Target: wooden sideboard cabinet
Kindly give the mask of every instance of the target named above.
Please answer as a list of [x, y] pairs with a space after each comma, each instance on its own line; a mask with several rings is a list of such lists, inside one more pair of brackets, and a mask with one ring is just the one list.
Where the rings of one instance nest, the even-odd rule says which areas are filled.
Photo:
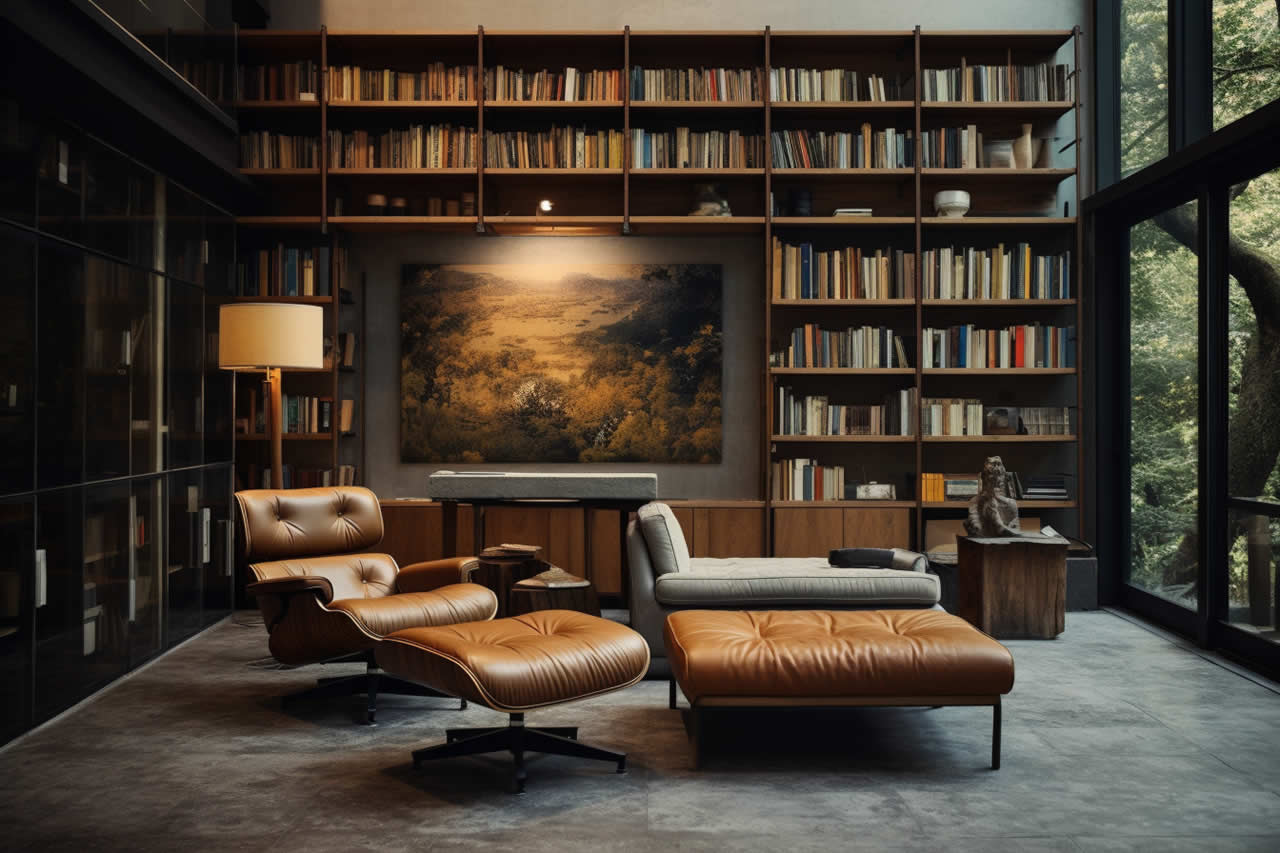
[[845, 547], [911, 547], [911, 510], [904, 508], [787, 507], [773, 509], [773, 553], [779, 557], [825, 557], [833, 549]]

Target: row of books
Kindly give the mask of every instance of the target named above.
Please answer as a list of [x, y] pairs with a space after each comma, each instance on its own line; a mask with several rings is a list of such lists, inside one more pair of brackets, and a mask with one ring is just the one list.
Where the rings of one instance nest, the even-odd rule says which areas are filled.
[[1073, 76], [1068, 65], [1045, 62], [1027, 65], [970, 65], [962, 58], [960, 67], [922, 69], [922, 101], [1004, 102], [1019, 101], [1069, 101], [1073, 99]]
[[770, 367], [819, 368], [896, 368], [909, 367], [903, 338], [888, 327], [863, 326], [833, 331], [823, 330], [816, 324], [806, 324], [790, 332], [788, 346], [770, 355]]
[[908, 168], [914, 165], [913, 132], [909, 130], [899, 131], [893, 127], [874, 131], [869, 123], [863, 123], [858, 131], [781, 130], [771, 132], [771, 155], [773, 168]]
[[812, 459], [798, 458], [772, 461], [773, 500], [812, 501], [845, 500], [845, 470], [843, 466], [825, 466]]
[[242, 167], [260, 169], [318, 168], [320, 161], [319, 138], [272, 133], [268, 131], [255, 131], [240, 136], [240, 155]]
[[476, 132], [474, 128], [447, 124], [426, 126], [418, 124], [402, 130], [390, 130], [380, 133], [363, 130], [351, 131], [329, 130], [328, 164], [330, 168], [458, 168], [475, 166]]
[[622, 130], [590, 130], [584, 127], [554, 127], [545, 131], [507, 131], [485, 134], [485, 163], [487, 167], [504, 168], [623, 168], [625, 136]]
[[287, 101], [316, 100], [319, 89], [320, 65], [311, 59], [270, 65], [241, 65], [238, 69], [238, 88], [241, 100], [282, 100]]
[[890, 76], [869, 73], [860, 79], [858, 72], [850, 69], [818, 69], [787, 67], [771, 68], [769, 73], [770, 99], [775, 102], [808, 102], [893, 101], [914, 99], [913, 76], [896, 74]]
[[1044, 406], [989, 406], [978, 399], [956, 398], [926, 398], [921, 401], [921, 431], [925, 436], [1006, 435], [1073, 436], [1071, 407]]
[[[921, 473], [921, 491], [924, 502], [968, 502], [981, 491], [981, 476], [974, 474]], [[1025, 481], [1017, 471], [1006, 471], [1004, 491], [1006, 496], [1019, 500], [1039, 500], [1066, 501], [1070, 499], [1064, 475], [1040, 475], [1028, 476]]]
[[851, 247], [818, 251], [810, 242], [790, 246], [774, 236], [772, 258], [772, 292], [775, 299], [892, 299], [914, 297], [915, 253], [898, 249], [866, 249]]
[[946, 247], [925, 250], [922, 254], [922, 286], [924, 297], [931, 299], [1071, 299], [1071, 251], [1048, 255], [1033, 255], [1030, 243], [1017, 243], [1007, 247], [1002, 243], [991, 249], [980, 249], [973, 247]]
[[325, 337], [324, 368], [329, 370], [336, 364], [343, 369], [355, 369], [356, 334], [352, 332], [341, 332], [338, 336], [337, 347], [334, 347], [332, 338]]
[[[303, 468], [285, 463], [282, 467], [283, 488], [318, 488], [356, 485], [356, 466], [344, 464], [335, 469], [327, 468]], [[252, 488], [271, 489], [271, 467], [259, 467], [251, 462], [238, 466], [237, 481], [237, 489]]]
[[977, 328], [972, 324], [942, 328], [926, 328], [922, 330], [923, 368], [1071, 368], [1075, 366], [1076, 350], [1076, 331], [1074, 326], [1061, 327], [1041, 325], [1037, 323], [998, 329]]
[[[331, 294], [330, 267], [330, 251], [328, 247], [302, 248], [286, 247], [280, 242], [275, 247], [243, 252], [237, 263], [236, 278], [236, 296], [327, 296]], [[342, 248], [334, 252], [345, 252]]]
[[984, 151], [984, 135], [976, 129], [976, 125], [971, 124], [963, 127], [945, 128], [921, 131], [921, 168], [982, 168], [995, 167], [1012, 168], [1013, 164], [1009, 158], [997, 158]]
[[408, 72], [389, 69], [371, 69], [348, 65], [330, 66], [327, 74], [326, 97], [331, 101], [456, 101], [476, 99], [476, 67], [472, 65], [448, 66], [441, 62], [434, 62], [422, 71]]
[[664, 102], [673, 101], [756, 101], [763, 98], [759, 69], [701, 68], [675, 68], [647, 69], [634, 65], [630, 72], [630, 97], [632, 101]]
[[886, 396], [881, 404], [832, 404], [826, 395], [797, 396], [791, 388], [779, 385], [777, 392], [777, 435], [834, 436], [873, 435], [889, 435], [908, 436], [914, 434], [914, 415], [918, 391], [913, 387], [898, 390]]
[[648, 131], [642, 128], [632, 129], [632, 168], [762, 168], [764, 164], [762, 136], [744, 134], [738, 130], [691, 131], [687, 126], [668, 131]]
[[211, 100], [220, 103], [233, 100], [235, 94], [230, 90], [231, 78], [225, 72], [224, 62], [207, 59], [203, 60], [183, 59], [177, 67], [181, 76], [193, 85], [199, 91]]
[[977, 495], [981, 488], [981, 481], [979, 475], [971, 474], [921, 473], [921, 495], [924, 502], [962, 501], [967, 502]]
[[582, 70], [569, 66], [561, 71], [512, 69], [500, 66], [485, 69], [485, 98], [501, 101], [621, 101], [624, 97], [624, 74], [620, 69]]

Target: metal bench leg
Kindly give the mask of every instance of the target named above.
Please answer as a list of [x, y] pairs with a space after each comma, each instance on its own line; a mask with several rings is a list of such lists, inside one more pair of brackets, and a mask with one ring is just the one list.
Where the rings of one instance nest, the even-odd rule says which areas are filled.
[[676, 682], [673, 675], [669, 680], [669, 709], [676, 709], [677, 707]]
[[1001, 738], [1002, 706], [998, 699], [993, 707], [992, 750], [992, 754], [991, 765], [993, 770], [999, 770], [1001, 765]]

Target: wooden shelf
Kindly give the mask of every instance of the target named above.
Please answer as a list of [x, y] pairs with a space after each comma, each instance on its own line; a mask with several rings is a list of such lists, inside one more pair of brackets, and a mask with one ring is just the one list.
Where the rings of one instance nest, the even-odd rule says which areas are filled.
[[922, 225], [965, 228], [970, 227], [1008, 226], [1025, 227], [1055, 227], [1074, 226], [1078, 220], [1074, 217], [1026, 216], [997, 216], [968, 215], [961, 217], [924, 216], [921, 220]]
[[240, 216], [236, 218], [236, 225], [248, 227], [303, 229], [319, 229], [321, 225], [321, 218], [317, 216]]
[[773, 167], [772, 176], [788, 178], [835, 177], [855, 179], [897, 181], [913, 179], [915, 173], [914, 168], [783, 168]]
[[914, 109], [914, 101], [771, 101], [769, 105], [771, 109], [789, 112], [808, 111], [836, 112], [845, 111], [892, 111]]
[[964, 309], [971, 308], [1002, 308], [1015, 307], [1019, 308], [1034, 307], [1052, 308], [1057, 307], [1076, 306], [1077, 300], [1073, 299], [946, 299], [930, 298], [922, 300], [923, 307], [954, 308]]
[[328, 305], [333, 302], [332, 296], [236, 296], [234, 301], [243, 302], [275, 303], [296, 304]]
[[831, 508], [912, 509], [916, 507], [916, 501], [886, 500], [836, 500], [824, 501], [814, 500], [810, 501], [798, 500], [774, 500], [771, 505], [776, 508], [792, 508], [805, 507], [820, 508], [824, 507]]
[[477, 167], [417, 168], [395, 168], [373, 167], [366, 168], [344, 167], [334, 167], [328, 169], [328, 175], [336, 177], [351, 176], [387, 176], [410, 177], [475, 176], [478, 172]]
[[782, 443], [864, 443], [875, 444], [914, 443], [916, 438], [912, 435], [903, 436], [896, 435], [773, 435], [770, 441]]
[[485, 166], [484, 171], [485, 176], [532, 176], [565, 177], [617, 176], [623, 175], [623, 168], [599, 168], [595, 167], [569, 168], [525, 168], [495, 167]]
[[340, 111], [373, 110], [440, 110], [477, 109], [478, 101], [474, 99], [466, 100], [365, 100], [358, 101], [346, 100], [328, 100], [328, 108]]
[[964, 102], [922, 101], [921, 106], [924, 112], [954, 113], [959, 112], [979, 112], [1039, 116], [1057, 116], [1073, 110], [1076, 106], [1072, 101]]
[[404, 232], [408, 231], [439, 232], [462, 232], [474, 230], [479, 219], [475, 216], [335, 216], [328, 219], [328, 224], [336, 230], [355, 232]]
[[[1074, 509], [1077, 505], [1075, 501], [1026, 500], [1018, 500], [1017, 503], [1020, 510], [1025, 509]], [[924, 509], [951, 509], [967, 511], [968, 507], [968, 501], [928, 501], [921, 504]]]
[[920, 170], [924, 178], [979, 180], [988, 181], [1010, 181], [1014, 180], [1059, 181], [1075, 176], [1076, 172], [1075, 168], [1044, 168], [1024, 169], [1002, 168], [928, 168]]
[[598, 100], [592, 101], [569, 101], [547, 100], [516, 101], [506, 100], [487, 100], [483, 103], [485, 108], [504, 109], [534, 109], [538, 110], [547, 109], [621, 109], [625, 106], [623, 101]]
[[924, 368], [922, 372], [926, 375], [1009, 375], [1013, 376], [1022, 375], [1072, 375], [1076, 373], [1076, 368], [1027, 368]]
[[713, 176], [720, 177], [763, 177], [765, 170], [761, 168], [640, 168], [629, 168], [629, 174], [636, 177], [672, 178]]
[[774, 298], [771, 302], [772, 306], [783, 307], [837, 307], [864, 308], [911, 307], [916, 304], [914, 299], [906, 298], [876, 299], [784, 299]]
[[[291, 433], [287, 432], [282, 434], [283, 441], [330, 441], [333, 437], [333, 433]], [[265, 434], [251, 433], [253, 434], [236, 434], [236, 440], [241, 441], [269, 441], [271, 437]]]
[[916, 371], [912, 368], [851, 368], [829, 367], [805, 367], [801, 368], [789, 367], [771, 367], [769, 372], [774, 375], [844, 375], [851, 376], [874, 375], [914, 375]]
[[810, 217], [776, 216], [771, 218], [771, 223], [776, 226], [835, 227], [839, 228], [914, 225], [916, 221], [913, 216], [844, 216]]
[[699, 110], [703, 109], [724, 110], [744, 110], [761, 109], [765, 106], [763, 101], [633, 101], [629, 103], [630, 109], [649, 110], [671, 109], [680, 110]]
[[549, 235], [598, 234], [621, 234], [624, 217], [620, 215], [566, 216], [551, 215], [543, 216], [522, 215], [518, 216], [485, 216], [484, 223], [486, 230], [491, 229], [498, 234], [545, 234]]
[[980, 435], [948, 436], [926, 435], [922, 440], [926, 443], [1075, 443], [1079, 438], [1074, 435]]

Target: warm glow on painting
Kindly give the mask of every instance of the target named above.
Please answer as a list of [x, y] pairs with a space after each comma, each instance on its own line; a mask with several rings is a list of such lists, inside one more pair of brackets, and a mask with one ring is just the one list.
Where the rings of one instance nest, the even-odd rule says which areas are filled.
[[401, 455], [403, 462], [605, 462], [716, 463], [721, 457], [721, 268], [717, 265], [538, 264], [406, 266], [401, 291]]

